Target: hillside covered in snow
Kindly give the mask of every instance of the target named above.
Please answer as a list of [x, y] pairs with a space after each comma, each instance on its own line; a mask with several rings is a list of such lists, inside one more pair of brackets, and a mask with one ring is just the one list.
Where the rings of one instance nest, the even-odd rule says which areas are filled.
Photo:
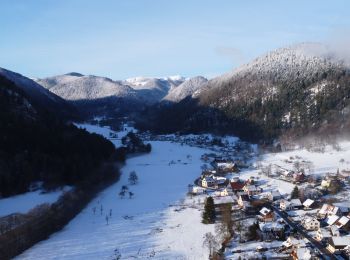
[[[339, 133], [348, 131], [350, 124], [348, 117], [350, 106], [350, 68], [347, 62], [339, 58], [336, 52], [324, 45], [312, 43], [303, 43], [272, 51], [228, 73], [210, 80], [201, 87], [201, 91], [194, 93], [192, 101], [185, 100], [171, 106], [167, 105], [149, 114], [155, 122], [164, 122], [155, 127], [161, 132], [192, 131], [223, 131], [253, 140], [272, 140], [282, 135], [302, 136], [311, 132], [317, 132], [321, 134]], [[180, 115], [181, 121], [173, 120], [175, 114]], [[167, 117], [173, 118], [168, 122]], [[146, 128], [153, 128], [147, 124]], [[158, 129], [163, 125], [163, 129]]]
[[167, 95], [169, 91], [175, 88], [186, 80], [182, 77], [178, 76], [162, 78], [137, 77], [124, 80], [115, 81], [109, 78], [90, 75], [84, 75], [75, 72], [41, 79], [37, 79], [37, 82], [54, 93], [67, 100], [75, 101], [82, 100], [95, 100], [112, 97], [134, 100], [140, 101], [146, 104], [151, 104], [160, 101], [163, 97]]

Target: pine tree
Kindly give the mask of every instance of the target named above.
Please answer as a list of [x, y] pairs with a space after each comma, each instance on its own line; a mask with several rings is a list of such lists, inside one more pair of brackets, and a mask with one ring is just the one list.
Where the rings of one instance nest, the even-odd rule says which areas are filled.
[[215, 210], [214, 201], [212, 197], [208, 197], [205, 202], [204, 211], [202, 217], [202, 223], [207, 224], [211, 224], [215, 222], [216, 215]]
[[295, 186], [291, 194], [291, 199], [295, 199], [299, 198], [299, 190], [297, 186]]

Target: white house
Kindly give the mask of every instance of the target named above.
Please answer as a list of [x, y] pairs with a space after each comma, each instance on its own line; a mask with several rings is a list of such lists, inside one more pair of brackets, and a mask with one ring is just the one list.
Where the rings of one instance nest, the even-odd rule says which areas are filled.
[[211, 187], [215, 187], [216, 185], [216, 181], [211, 177], [206, 177], [204, 178], [203, 178], [201, 182], [203, 188], [204, 187], [206, 188]]
[[321, 229], [318, 230], [315, 236], [315, 239], [320, 242], [323, 241], [328, 241], [332, 236], [331, 232], [329, 231], [331, 230], [321, 228]]
[[339, 209], [339, 207], [333, 205], [327, 204], [323, 204], [323, 205], [319, 211], [318, 214], [319, 217], [324, 218], [328, 216], [335, 215], [340, 215], [341, 213]]
[[312, 217], [307, 217], [303, 219], [302, 222], [303, 227], [307, 230], [319, 230], [320, 226], [320, 223], [316, 218]]
[[300, 208], [302, 205], [300, 200], [298, 199], [292, 199], [291, 201], [281, 200], [280, 203], [280, 209], [283, 210], [292, 210], [298, 208]]
[[349, 247], [350, 243], [350, 237], [332, 237], [330, 240], [329, 244], [328, 244], [327, 248], [331, 253], [335, 253], [335, 254], [339, 253], [347, 247]]

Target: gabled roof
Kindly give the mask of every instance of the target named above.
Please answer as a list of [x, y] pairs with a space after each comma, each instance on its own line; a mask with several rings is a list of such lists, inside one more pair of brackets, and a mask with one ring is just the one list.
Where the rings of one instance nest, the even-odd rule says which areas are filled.
[[310, 207], [314, 202], [314, 200], [308, 199], [305, 201], [304, 201], [303, 205], [306, 207]]
[[326, 221], [328, 225], [332, 225], [340, 218], [338, 216], [334, 215], [330, 216], [329, 216]]
[[350, 220], [348, 217], [344, 216], [342, 216], [336, 223], [336, 224], [338, 227], [342, 227], [347, 224]]
[[290, 203], [295, 206], [301, 206], [302, 204], [300, 200], [301, 199], [294, 199], [290, 200]]
[[232, 190], [236, 191], [241, 190], [242, 190], [245, 185], [245, 182], [243, 181], [236, 181], [234, 182], [230, 182], [230, 183]]

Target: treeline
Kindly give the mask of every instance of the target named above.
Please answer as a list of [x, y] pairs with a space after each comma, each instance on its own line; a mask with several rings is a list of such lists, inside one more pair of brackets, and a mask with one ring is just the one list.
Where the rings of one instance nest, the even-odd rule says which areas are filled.
[[115, 147], [111, 142], [98, 135], [89, 133], [65, 122], [37, 106], [16, 86], [4, 77], [0, 77], [0, 195], [4, 197], [28, 191], [31, 183], [38, 181], [43, 182], [45, 188], [49, 189], [64, 185], [80, 185], [96, 174], [94, 170], [115, 153]]
[[202, 133], [227, 134], [239, 136], [242, 140], [251, 141], [257, 141], [262, 139], [262, 131], [258, 125], [242, 117], [238, 116], [229, 117], [222, 111], [212, 107], [201, 105], [198, 99], [193, 99], [189, 97], [177, 103], [164, 103], [152, 106], [145, 109], [140, 113], [140, 115], [134, 118], [136, 128], [140, 129], [142, 131], [146, 131], [148, 130], [158, 134], [181, 133], [179, 134], [198, 133]]

